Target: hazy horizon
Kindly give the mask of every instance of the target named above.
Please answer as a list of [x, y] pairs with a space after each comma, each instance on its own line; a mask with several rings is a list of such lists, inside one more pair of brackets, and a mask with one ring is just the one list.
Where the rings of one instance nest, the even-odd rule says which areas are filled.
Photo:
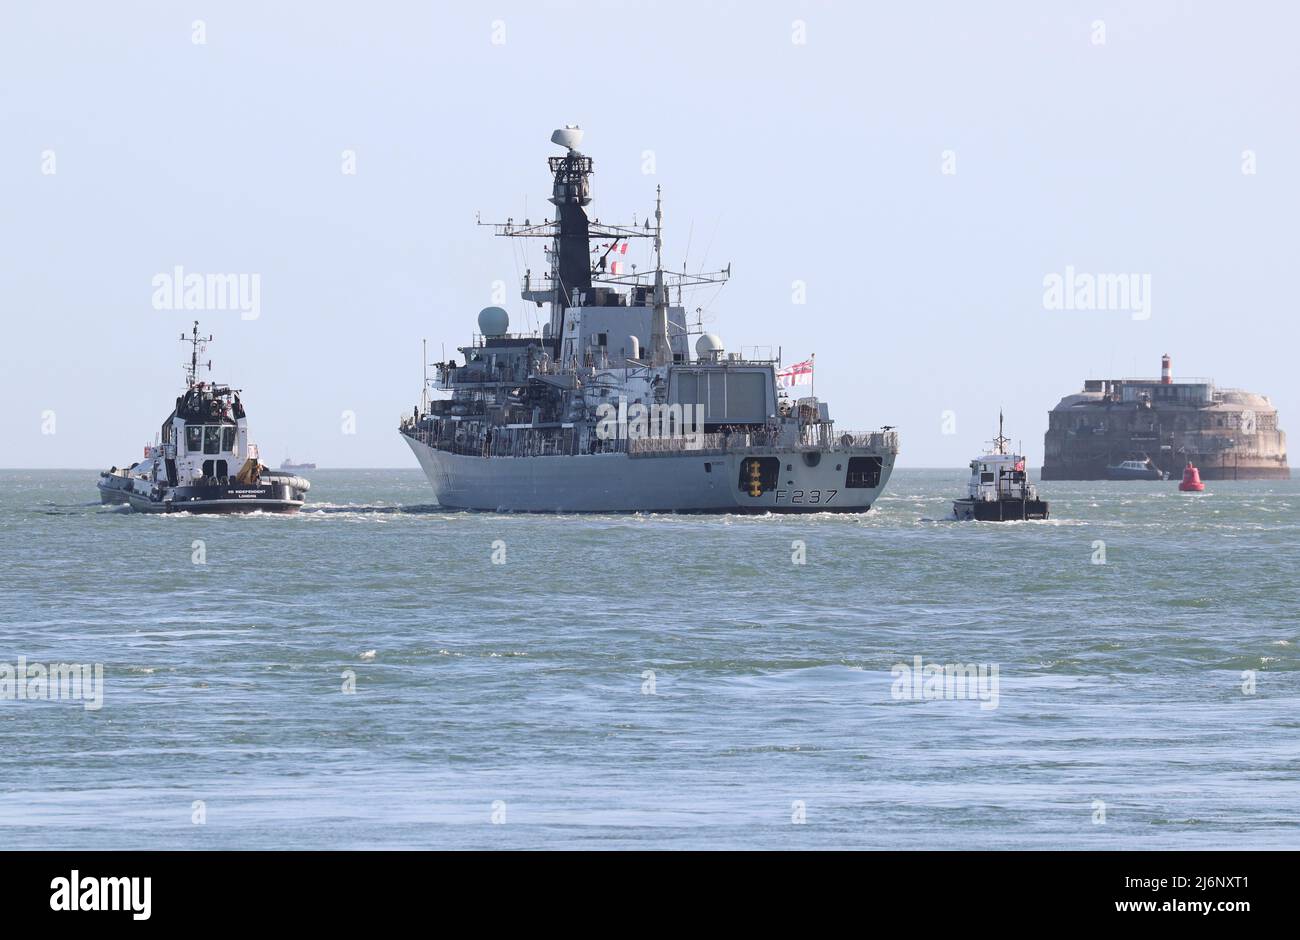
[[[470, 340], [478, 310], [504, 296], [515, 330], [537, 324], [538, 311], [516, 297], [519, 276], [544, 269], [541, 247], [493, 237], [474, 222], [547, 216], [552, 128], [577, 122], [595, 166], [592, 214], [608, 221], [643, 220], [664, 186], [666, 260], [694, 271], [732, 265], [732, 283], [685, 298], [730, 347], [780, 347], [786, 364], [816, 354], [816, 388], [842, 431], [898, 426], [905, 469], [964, 467], [995, 433], [1001, 407], [1009, 435], [1039, 467], [1048, 411], [1087, 378], [1158, 374], [1161, 353], [1172, 354], [1175, 379], [1200, 375], [1270, 396], [1283, 429], [1300, 425], [1300, 376], [1271, 353], [1295, 333], [1281, 282], [1297, 254], [1300, 64], [1292, 48], [1300, 17], [1295, 8], [1234, 8], [1229, 20], [1208, 4], [1012, 3], [983, 9], [953, 2], [878, 8], [818, 3], [502, 3], [483, 10], [406, 3], [261, 5], [241, 1], [203, 9], [147, 2], [120, 9], [84, 3], [0, 9], [0, 108], [7, 134], [0, 156], [0, 294], [5, 300], [0, 467], [99, 469], [136, 460], [180, 393], [185, 350], [176, 338], [196, 318], [212, 334], [213, 378], [243, 388], [254, 440], [271, 466], [288, 456], [337, 469], [415, 469], [396, 424], [420, 396], [422, 338], [433, 361]], [[157, 310], [155, 279], [180, 266], [187, 273], [257, 277], [258, 310]], [[1121, 309], [1048, 309], [1046, 279], [1068, 275], [1131, 276], [1132, 295]]]

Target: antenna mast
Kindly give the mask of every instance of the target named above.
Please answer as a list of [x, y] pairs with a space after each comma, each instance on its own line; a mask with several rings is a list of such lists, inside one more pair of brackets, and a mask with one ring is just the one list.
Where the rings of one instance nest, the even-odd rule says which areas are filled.
[[665, 287], [662, 263], [662, 206], [661, 187], [656, 185], [656, 196], [654, 238], [653, 244], [655, 257], [654, 308], [652, 327], [652, 351], [651, 365], [656, 366], [668, 365], [672, 360], [668, 337], [667, 311], [668, 299]]
[[196, 320], [193, 325], [192, 333], [188, 336], [184, 333], [180, 334], [180, 341], [191, 343], [191, 358], [189, 363], [185, 365], [187, 385], [191, 389], [198, 384], [198, 378], [199, 369], [205, 367], [211, 370], [211, 359], [205, 364], [199, 362], [199, 355], [206, 351], [206, 344], [212, 340], [212, 335], [204, 338], [199, 335], [198, 328], [198, 321]]
[[1003, 413], [1000, 408], [999, 415], [999, 431], [998, 435], [993, 441], [994, 453], [1001, 454], [1006, 454], [1006, 446], [1010, 441], [1003, 435]]
[[421, 412], [427, 412], [429, 403], [427, 349], [427, 338], [422, 340], [423, 379], [421, 401]]

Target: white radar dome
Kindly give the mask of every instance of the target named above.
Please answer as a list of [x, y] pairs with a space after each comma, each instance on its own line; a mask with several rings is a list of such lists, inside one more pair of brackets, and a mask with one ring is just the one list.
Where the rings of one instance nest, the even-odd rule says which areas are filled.
[[491, 306], [483, 309], [478, 316], [479, 332], [485, 336], [499, 336], [507, 333], [509, 326], [509, 317], [507, 311], [499, 307]]
[[695, 345], [697, 357], [701, 359], [706, 359], [713, 358], [716, 354], [720, 354], [724, 349], [722, 339], [717, 335], [713, 333], [705, 333], [699, 337]]

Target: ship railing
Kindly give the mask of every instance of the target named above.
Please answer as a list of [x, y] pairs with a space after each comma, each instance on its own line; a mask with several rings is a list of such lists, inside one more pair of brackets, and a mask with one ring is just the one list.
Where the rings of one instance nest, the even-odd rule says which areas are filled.
[[610, 441], [605, 443], [626, 445], [623, 449], [631, 456], [658, 456], [692, 454], [718, 455], [726, 453], [729, 448], [727, 436], [719, 433], [704, 434], [680, 437], [660, 438], [642, 438], [616, 442]]
[[834, 440], [831, 450], [865, 448], [897, 454], [901, 445], [898, 432], [894, 430], [882, 430], [868, 433], [848, 433], [840, 436]]
[[833, 421], [812, 421], [800, 425], [797, 445], [801, 449], [810, 450], [814, 449], [835, 452], [866, 448], [897, 453], [899, 448], [898, 433], [890, 428], [868, 433], [836, 433]]
[[471, 333], [471, 346], [480, 348], [488, 345], [488, 340], [535, 340], [542, 343], [542, 338], [539, 333], [532, 331], [527, 332], [495, 334], [489, 336], [476, 332]]
[[[458, 438], [434, 433], [432, 429], [404, 420], [400, 432], [431, 448], [468, 456], [507, 457], [624, 453], [636, 457], [683, 455], [717, 455], [729, 453], [772, 454], [790, 452], [791, 445], [784, 442], [778, 426], [668, 437], [602, 439], [592, 436], [583, 449], [581, 435], [573, 428], [542, 430], [510, 434], [497, 432], [489, 441], [478, 435]], [[799, 441], [792, 449], [799, 451], [845, 452], [864, 449], [897, 454], [900, 442], [896, 431], [878, 431], [864, 434], [846, 434], [823, 439], [821, 435]]]

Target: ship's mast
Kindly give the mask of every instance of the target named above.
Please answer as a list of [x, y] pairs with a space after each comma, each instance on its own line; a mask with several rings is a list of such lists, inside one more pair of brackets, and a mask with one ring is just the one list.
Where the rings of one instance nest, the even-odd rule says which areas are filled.
[[[672, 357], [667, 330], [667, 309], [672, 288], [676, 286], [680, 302], [682, 288], [725, 283], [730, 277], [730, 265], [718, 272], [678, 273], [665, 271], [662, 262], [662, 196], [657, 188], [654, 227], [647, 218], [643, 226], [605, 223], [588, 218], [586, 208], [591, 202], [589, 179], [593, 171], [592, 159], [576, 150], [582, 141], [582, 130], [573, 124], [553, 132], [550, 141], [568, 150], [565, 156], [547, 159], [553, 176], [553, 192], [549, 201], [557, 207], [557, 219], [536, 223], [526, 218], [521, 226], [509, 218], [504, 224], [477, 222], [494, 228], [497, 236], [520, 238], [545, 238], [551, 240], [549, 283], [538, 283], [526, 272], [521, 297], [538, 304], [551, 303], [550, 340], [553, 356], [558, 360], [563, 347], [567, 308], [575, 304], [575, 293], [589, 292], [595, 283], [616, 289], [652, 289], [653, 305], [651, 353], [656, 365], [669, 364]], [[655, 274], [649, 285], [643, 273], [606, 272], [606, 260], [617, 244], [639, 238], [654, 238]], [[591, 244], [593, 240], [609, 241], [603, 256], [593, 265]]]
[[427, 349], [427, 339], [422, 339], [422, 353], [423, 377], [420, 408], [421, 412], [427, 412], [429, 403], [429, 399]]
[[993, 452], [997, 454], [1007, 454], [1006, 447], [1010, 440], [1003, 435], [1003, 413], [1000, 408], [999, 415], [999, 432], [997, 437], [991, 442], [993, 446]]
[[199, 335], [198, 329], [199, 321], [195, 320], [193, 326], [191, 335], [180, 334], [180, 341], [191, 343], [191, 358], [189, 363], [185, 365], [187, 385], [188, 388], [194, 388], [198, 383], [198, 378], [199, 369], [205, 367], [211, 370], [211, 359], [206, 363], [200, 363], [199, 355], [206, 351], [206, 344], [212, 340], [212, 335], [204, 338]]
[[552, 142], [567, 149], [566, 156], [549, 158], [549, 165], [554, 176], [552, 202], [557, 208], [558, 224], [553, 241], [552, 264], [552, 282], [556, 289], [553, 301], [553, 312], [559, 313], [553, 324], [554, 355], [558, 358], [563, 338], [565, 311], [573, 302], [575, 291], [588, 291], [591, 286], [590, 229], [586, 209], [591, 200], [589, 178], [592, 172], [592, 159], [576, 150], [582, 139], [582, 131], [574, 125], [552, 133]]
[[654, 246], [655, 258], [654, 303], [654, 312], [652, 324], [652, 366], [664, 366], [671, 362], [671, 354], [668, 337], [667, 314], [668, 299], [665, 287], [662, 260], [662, 209], [661, 186], [656, 186], [656, 197]]

